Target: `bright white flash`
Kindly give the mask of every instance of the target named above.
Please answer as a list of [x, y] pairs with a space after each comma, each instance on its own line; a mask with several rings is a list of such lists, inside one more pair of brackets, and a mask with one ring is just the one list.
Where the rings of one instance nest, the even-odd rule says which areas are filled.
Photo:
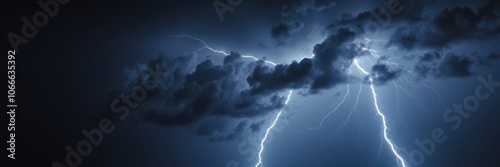
[[374, 101], [374, 104], [377, 111], [377, 114], [382, 118], [383, 126], [383, 136], [385, 140], [389, 145], [393, 154], [397, 157], [398, 161], [398, 165], [405, 167], [406, 167], [404, 159], [397, 153], [398, 148], [388, 136], [387, 133], [388, 128], [386, 124], [386, 119], [385, 115], [381, 112], [379, 108], [377, 95], [374, 88], [373, 79], [366, 70], [363, 69], [358, 63], [356, 59], [354, 59], [354, 63], [359, 70], [361, 71], [366, 75], [368, 75], [370, 83], [370, 86]]

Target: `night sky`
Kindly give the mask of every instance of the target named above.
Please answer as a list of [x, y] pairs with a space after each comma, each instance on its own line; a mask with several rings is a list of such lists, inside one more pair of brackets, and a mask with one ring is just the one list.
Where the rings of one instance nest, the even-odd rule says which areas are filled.
[[375, 167], [500, 167], [500, 147], [500, 50], [500, 0], [352, 0], [348, 1], [318, 0], [259, 1], [241, 0], [181, 0], [164, 1], [154, 0], [132, 1], [65, 0], [4, 1], [3, 51], [16, 50], [16, 85], [18, 109], [16, 120], [16, 160], [7, 159], [8, 166], [97, 167]]

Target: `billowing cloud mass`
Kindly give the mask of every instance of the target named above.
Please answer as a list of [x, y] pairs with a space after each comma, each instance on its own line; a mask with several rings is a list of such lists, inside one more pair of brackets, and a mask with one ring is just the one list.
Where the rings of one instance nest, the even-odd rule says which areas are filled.
[[357, 56], [361, 56], [364, 51], [355, 44], [356, 33], [348, 29], [341, 29], [336, 33], [331, 35], [321, 43], [314, 46], [313, 54], [315, 55], [313, 59], [305, 58], [300, 61], [285, 65], [278, 65], [274, 67], [269, 67], [260, 65], [256, 68], [247, 80], [251, 87], [250, 92], [255, 93], [281, 91], [288, 89], [305, 89], [306, 92], [312, 93], [316, 93], [321, 90], [331, 88], [338, 84], [346, 83], [349, 77], [347, 73], [347, 69], [352, 63], [353, 59]]
[[[238, 134], [231, 135], [224, 137], [218, 136], [212, 136], [227, 130], [228, 125], [220, 125], [220, 123], [210, 123], [213, 119], [230, 118], [240, 119], [257, 117], [268, 114], [270, 112], [283, 107], [285, 98], [281, 92], [277, 91], [262, 93], [247, 93], [243, 90], [249, 89], [249, 85], [245, 82], [250, 72], [254, 71], [253, 69], [264, 64], [262, 61], [255, 62], [243, 59], [241, 55], [234, 52], [224, 58], [223, 62], [217, 63], [213, 60], [209, 59], [196, 63], [195, 55], [191, 54], [174, 58], [162, 56], [150, 61], [148, 65], [138, 66], [140, 68], [127, 69], [125, 72], [128, 79], [123, 82], [123, 85], [127, 85], [125, 92], [132, 87], [142, 83], [141, 79], [147, 74], [146, 66], [153, 68], [157, 66], [163, 71], [167, 71], [166, 75], [161, 77], [165, 79], [159, 82], [160, 86], [152, 92], [148, 92], [148, 98], [144, 103], [149, 104], [141, 110], [145, 110], [144, 120], [167, 126], [193, 126], [196, 134], [213, 137], [211, 139], [234, 139]], [[241, 132], [249, 126], [249, 123], [245, 123], [241, 121], [232, 122], [238, 125], [236, 129], [229, 129], [230, 133]], [[196, 125], [202, 121], [207, 125]], [[220, 122], [229, 122], [231, 121], [217, 121]], [[255, 124], [252, 128], [256, 129]]]
[[164, 79], [158, 82], [159, 88], [147, 93], [148, 97], [143, 106], [140, 110], [144, 110], [143, 120], [166, 126], [183, 126], [190, 127], [196, 135], [208, 136], [210, 140], [228, 140], [235, 139], [244, 133], [249, 133], [257, 131], [263, 123], [262, 121], [253, 121], [248, 118], [258, 118], [283, 107], [287, 90], [298, 89], [308, 93], [316, 93], [346, 82], [349, 77], [346, 72], [355, 57], [363, 51], [355, 45], [356, 33], [348, 29], [340, 29], [337, 33], [330, 36], [323, 42], [314, 47], [315, 58], [305, 58], [299, 61], [293, 61], [289, 64], [280, 64], [273, 66], [266, 63], [262, 60], [254, 61], [243, 57], [239, 54], [234, 52], [224, 57], [222, 61], [217, 62], [215, 55], [199, 61], [196, 53], [175, 57], [161, 56], [151, 61], [146, 65], [137, 65], [124, 70], [124, 79], [122, 83], [123, 92], [127, 92], [136, 85], [142, 84], [142, 79], [148, 72], [147, 68], [157, 68], [166, 72]]
[[499, 58], [494, 54], [490, 54], [485, 57], [477, 57], [474, 59], [470, 57], [463, 55], [459, 55], [455, 53], [451, 52], [446, 54], [438, 52], [429, 52], [431, 53], [426, 53], [419, 58], [419, 62], [415, 65], [414, 72], [416, 72], [420, 78], [427, 78], [431, 77], [438, 78], [463, 77], [467, 77], [474, 74], [470, 69], [475, 65], [486, 65], [490, 62]]
[[450, 44], [470, 40], [476, 40], [492, 38], [496, 34], [500, 33], [500, 26], [497, 21], [498, 17], [495, 13], [495, 10], [498, 10], [499, 2], [491, 0], [483, 6], [479, 7], [477, 11], [468, 7], [458, 7], [442, 9], [434, 18], [425, 20], [420, 20], [420, 22], [412, 22], [412, 24], [420, 25], [414, 28], [402, 27], [397, 29], [398, 33], [394, 33], [391, 40], [388, 44], [390, 46], [394, 45], [405, 49], [428, 48], [434, 48], [436, 49], [449, 46]]
[[371, 76], [373, 79], [374, 84], [380, 85], [384, 84], [389, 81], [393, 80], [397, 78], [401, 75], [402, 71], [401, 69], [391, 69], [388, 65], [380, 63], [376, 63], [378, 64], [373, 65], [371, 71], [372, 71]]
[[[429, 2], [419, 1], [396, 1], [401, 9], [393, 13], [386, 7], [375, 8], [370, 11], [361, 12], [354, 16], [350, 13], [345, 13], [341, 15], [332, 23], [327, 26], [327, 30], [332, 31], [345, 27], [350, 27], [356, 30], [357, 33], [364, 34], [366, 38], [378, 37], [382, 34], [387, 37], [386, 42], [382, 42], [386, 49], [396, 49], [409, 54], [402, 57], [408, 56], [419, 59], [413, 68], [417, 74], [417, 78], [421, 79], [429, 77], [438, 78], [461, 77], [468, 77], [475, 73], [471, 71], [473, 66], [477, 66], [486, 65], [488, 61], [495, 60], [498, 54], [494, 49], [479, 50], [473, 53], [469, 53], [452, 52], [448, 50], [460, 48], [464, 46], [458, 46], [467, 42], [472, 43], [480, 41], [497, 41], [500, 30], [500, 22], [499, 18], [500, 6], [500, 1], [486, 0], [476, 8], [459, 6], [440, 9], [432, 13], [423, 13], [422, 10]], [[385, 68], [375, 65], [372, 69], [374, 74]], [[398, 57], [395, 55], [389, 55], [389, 57]], [[386, 77], [393, 76], [399, 76], [397, 75], [389, 75]], [[477, 55], [481, 51], [483, 55]], [[483, 53], [489, 50], [489, 53]]]
[[[283, 108], [287, 90], [299, 90], [305, 95], [320, 93], [341, 84], [351, 83], [349, 70], [354, 59], [373, 54], [369, 49], [372, 45], [366, 42], [374, 34], [365, 27], [372, 23], [380, 23], [379, 34], [384, 34], [387, 39], [379, 43], [382, 49], [395, 49], [403, 52], [385, 52], [384, 61], [378, 61], [367, 68], [376, 86], [396, 79], [402, 75], [404, 70], [399, 66], [395, 67], [387, 64], [385, 60], [417, 61], [405, 70], [412, 70], [419, 79], [432, 77], [438, 79], [454, 77], [465, 77], [473, 75], [472, 66], [483, 65], [500, 57], [494, 50], [485, 56], [471, 57], [464, 53], [451, 52], [447, 49], [463, 41], [496, 38], [500, 30], [500, 25], [498, 21], [499, 1], [489, 1], [475, 9], [467, 7], [455, 7], [442, 9], [434, 13], [423, 13], [422, 9], [426, 4], [422, 2], [401, 1], [399, 5], [405, 5], [403, 10], [389, 19], [380, 21], [380, 13], [387, 12], [384, 7], [358, 13], [345, 13], [333, 18], [331, 22], [322, 26], [328, 34], [322, 42], [315, 45], [312, 49], [314, 56], [285, 64], [270, 65], [262, 60], [256, 61], [244, 58], [238, 53], [233, 52], [222, 59], [217, 59], [217, 54], [200, 58], [197, 52], [179, 56], [161, 56], [144, 65], [137, 65], [124, 70], [124, 79], [121, 84], [124, 92], [130, 91], [132, 87], [142, 82], [141, 78], [147, 74], [147, 68], [159, 66], [162, 71], [168, 71], [163, 80], [157, 83], [161, 86], [151, 92], [140, 110], [146, 111], [140, 118], [146, 121], [166, 126], [181, 126], [190, 128], [197, 135], [206, 136], [211, 140], [233, 140], [244, 134], [257, 132], [264, 123], [262, 116]], [[285, 7], [280, 21], [271, 31], [270, 37], [284, 44], [285, 40], [294, 38], [293, 33], [309, 29], [303, 23], [309, 13], [327, 10], [337, 4], [332, 1], [315, 0], [317, 1], [305, 1]], [[399, 59], [409, 55], [416, 55], [409, 59]], [[412, 53], [405, 56], [405, 52]]]

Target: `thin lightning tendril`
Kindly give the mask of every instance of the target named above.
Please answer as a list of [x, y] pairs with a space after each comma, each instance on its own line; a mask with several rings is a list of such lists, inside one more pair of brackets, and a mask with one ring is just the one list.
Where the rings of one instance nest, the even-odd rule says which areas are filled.
[[[322, 127], [323, 123], [327, 117], [328, 117], [333, 113], [338, 110], [340, 106], [344, 103], [348, 96], [350, 91], [350, 84], [347, 84], [346, 91], [346, 92], [342, 100], [336, 107], [323, 117], [317, 127], [307, 129], [310, 130], [316, 130]], [[353, 71], [349, 70], [349, 74], [350, 73]]]
[[410, 93], [410, 92], [394, 82], [393, 82], [396, 87], [397, 88], [398, 88], [404, 91], [407, 95], [415, 100], [419, 106], [421, 108], [425, 111], [427, 111], [428, 115], [432, 118], [433, 118], [432, 114], [430, 112], [430, 110], [429, 110], [423, 106], [420, 100], [421, 99], [419, 99], [415, 96]]
[[398, 147], [393, 142], [390, 138], [388, 138], [387, 132], [388, 128], [386, 124], [386, 119], [385, 115], [381, 112], [379, 108], [377, 95], [374, 88], [373, 79], [374, 78], [370, 77], [368, 72], [361, 67], [358, 63], [356, 59], [354, 59], [354, 63], [358, 69], [364, 73], [364, 74], [369, 76], [370, 85], [370, 88], [373, 96], [374, 102], [375, 107], [378, 115], [382, 118], [383, 132], [383, 136], [385, 140], [389, 145], [391, 150], [396, 157], [397, 157], [398, 161], [397, 160], [398, 165], [403, 166], [401, 167], [406, 167], [405, 162], [405, 160], [400, 156], [398, 152], [397, 153]]
[[[353, 107], [350, 111], [346, 120], [338, 127], [336, 132], [335, 135], [335, 136], [338, 135], [338, 134], [340, 130], [341, 129], [346, 126], [346, 125], [350, 120], [352, 115], [355, 111], [358, 105], [359, 99], [362, 89], [362, 85], [361, 83], [356, 97], [356, 101]], [[358, 119], [358, 125], [360, 126], [359, 116]], [[358, 131], [359, 133], [359, 130]]]
[[342, 100], [336, 107], [323, 117], [317, 127], [310, 128], [307, 130], [316, 130], [321, 128], [323, 124], [323, 123], [326, 119], [328, 117], [333, 113], [338, 110], [339, 107], [344, 103], [346, 99], [349, 94], [350, 90], [350, 85], [348, 84], [346, 89], [347, 89], [346, 93], [343, 98]]
[[[341, 129], [346, 126], [346, 125], [350, 120], [353, 113], [357, 107], [359, 101], [359, 97], [361, 93], [362, 89], [362, 85], [361, 83], [356, 97], [356, 101], [353, 107], [350, 111], [347, 118], [337, 129], [334, 135], [335, 136], [337, 136], [340, 130]], [[353, 75], [352, 74], [352, 71], [349, 67], [349, 76]], [[358, 124], [360, 124], [359, 120], [359, 116], [358, 119]]]
[[[209, 47], [207, 43], [206, 44], [203, 40], [187, 35], [176, 35], [171, 37], [184, 38], [189, 38], [193, 40], [201, 42], [201, 43], [205, 46], [197, 50], [199, 51], [205, 49], [207, 49], [213, 52], [225, 55], [225, 56], [230, 55], [224, 51], [220, 50], [212, 49], [214, 48]], [[255, 57], [256, 56], [246, 55], [242, 55], [243, 58], [250, 58], [257, 61], [258, 60], [262, 60]], [[270, 61], [264, 60], [264, 62], [270, 64], [274, 66], [278, 64], [275, 63]]]
[[393, 85], [394, 84], [396, 92], [397, 98], [396, 106], [398, 114], [398, 117], [405, 127], [405, 132], [406, 130], [407, 135], [409, 135], [408, 132], [408, 124], [407, 126], [406, 122], [404, 122], [401, 116], [400, 105], [400, 96], [398, 87], [396, 83], [394, 82], [396, 81], [392, 81]]

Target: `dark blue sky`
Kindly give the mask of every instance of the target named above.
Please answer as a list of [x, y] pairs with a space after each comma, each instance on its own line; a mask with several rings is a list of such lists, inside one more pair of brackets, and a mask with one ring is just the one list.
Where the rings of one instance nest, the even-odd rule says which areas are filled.
[[[66, 146], [76, 149], [79, 142], [88, 138], [81, 131], [100, 127], [101, 120], [110, 120], [115, 128], [111, 133], [103, 135], [102, 142], [75, 166], [172, 167], [252, 167], [257, 164], [261, 141], [277, 114], [281, 115], [264, 143], [265, 149], [260, 156], [265, 167], [326, 167], [403, 166], [396, 154], [405, 161], [404, 166], [453, 167], [499, 166], [500, 133], [498, 119], [500, 80], [499, 52], [500, 42], [500, 3], [494, 0], [472, 1], [367, 0], [337, 1], [327, 0], [247, 1], [231, 4], [225, 0], [213, 1], [74, 1], [59, 6], [59, 12], [27, 43], [18, 45], [20, 107], [19, 150], [18, 166], [34, 163], [54, 167], [56, 162], [68, 167]], [[22, 16], [30, 17], [41, 8], [35, 2], [9, 1], [7, 6], [13, 10], [6, 20], [9, 24], [6, 33], [22, 34]], [[379, 110], [385, 117], [387, 137], [395, 149], [395, 154], [383, 136], [383, 121], [374, 104], [372, 85], [378, 101]], [[213, 3], [233, 9], [224, 13], [221, 20]], [[145, 98], [127, 103], [124, 96]], [[13, 48], [8, 34], [4, 39], [9, 50]], [[145, 88], [144, 83], [153, 84], [154, 88]], [[286, 94], [293, 89], [288, 103]], [[151, 70], [156, 71], [157, 77], [151, 76]]]

